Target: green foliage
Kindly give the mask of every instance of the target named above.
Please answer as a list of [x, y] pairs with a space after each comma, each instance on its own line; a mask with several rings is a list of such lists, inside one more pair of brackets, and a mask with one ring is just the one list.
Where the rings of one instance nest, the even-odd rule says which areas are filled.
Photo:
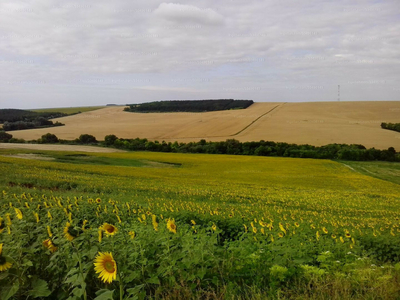
[[75, 141], [81, 144], [96, 144], [97, 142], [96, 138], [92, 135], [87, 134], [83, 134]]
[[17, 121], [32, 122], [42, 118], [47, 120], [50, 119], [62, 117], [67, 115], [67, 114], [59, 112], [50, 111], [42, 112], [38, 112], [25, 110], [15, 109], [0, 109], [0, 123], [11, 122], [19, 122]]
[[308, 145], [300, 145], [267, 141], [251, 142], [240, 142], [234, 139], [218, 142], [208, 142], [203, 139], [198, 142], [180, 143], [169, 143], [137, 138], [135, 139], [120, 139], [113, 135], [106, 135], [104, 145], [133, 151], [140, 151], [144, 150], [156, 152], [198, 153], [217, 154], [247, 155], [266, 156], [275, 156], [299, 158], [332, 159], [359, 161], [369, 161], [373, 160], [390, 161], [400, 161], [400, 155], [392, 146], [386, 150], [370, 149], [366, 149], [363, 145], [331, 144], [319, 147]]
[[[336, 162], [279, 158], [225, 156], [148, 153], [130, 153], [94, 154], [46, 152], [35, 153], [57, 159], [53, 161], [29, 160], [0, 155], [0, 219], [0, 242], [4, 245], [3, 254], [12, 264], [11, 268], [0, 273], [0, 297], [15, 299], [39, 298], [58, 299], [183, 299], [231, 298], [280, 299], [346, 299], [354, 298], [393, 299], [400, 297], [400, 267], [397, 262], [399, 189], [396, 185], [359, 174]], [[117, 279], [105, 284], [94, 270], [94, 260], [99, 252], [111, 252], [117, 264]], [[104, 223], [113, 224], [119, 231], [108, 237], [105, 231], [99, 241], [99, 230]], [[176, 234], [167, 229], [168, 219], [174, 219], [177, 227]], [[27, 150], [0, 150], [1, 154], [27, 153]], [[65, 236], [66, 222], [72, 226], [66, 231], [76, 237], [70, 242]], [[99, 165], [78, 163], [91, 160], [110, 163]], [[143, 162], [143, 166], [128, 166], [128, 160]], [[45, 240], [50, 240], [57, 249], [46, 248]], [[69, 160], [74, 163], [60, 163], [61, 159]], [[21, 210], [22, 218], [18, 217], [16, 209]]]
[[11, 140], [13, 136], [12, 135], [0, 130], [0, 142], [2, 142], [6, 143], [10, 141], [10, 138]]
[[59, 141], [59, 140], [56, 135], [50, 133], [46, 133], [48, 134], [42, 135], [42, 136], [38, 141], [38, 142], [43, 144], [50, 143], [58, 143]]
[[133, 112], [196, 112], [215, 111], [235, 109], [243, 109], [248, 107], [254, 103], [253, 100], [244, 100], [222, 99], [216, 100], [179, 100], [161, 101], [138, 104], [132, 104], [125, 108], [124, 111]]
[[37, 117], [39, 118], [36, 118], [31, 121], [18, 121], [12, 122], [6, 121], [3, 125], [3, 129], [7, 131], [20, 130], [28, 129], [41, 128], [54, 127], [58, 126], [62, 126], [65, 125], [59, 122], [54, 123], [46, 118], [42, 117]]
[[385, 122], [381, 123], [381, 128], [395, 131], [400, 132], [400, 123], [383, 123]]

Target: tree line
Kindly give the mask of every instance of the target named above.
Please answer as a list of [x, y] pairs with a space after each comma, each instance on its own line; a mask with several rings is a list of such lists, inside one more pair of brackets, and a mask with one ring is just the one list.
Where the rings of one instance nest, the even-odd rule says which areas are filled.
[[60, 126], [65, 125], [57, 121], [54, 123], [49, 119], [56, 118], [65, 116], [68, 114], [57, 112], [37, 112], [25, 110], [15, 109], [0, 109], [0, 123], [4, 123], [3, 126], [3, 130], [8, 131], [30, 129], [39, 128], [43, 128], [56, 126]]
[[382, 124], [381, 122], [381, 128], [395, 131], [400, 132], [400, 123], [387, 123], [383, 122]]
[[49, 119], [57, 118], [65, 116], [69, 115], [68, 114], [59, 112], [37, 112], [25, 110], [17, 109], [0, 109], [0, 123], [10, 122], [25, 121], [31, 122], [38, 118], [42, 118]]
[[39, 117], [31, 121], [22, 121], [10, 122], [6, 121], [3, 125], [3, 130], [8, 131], [19, 130], [32, 129], [39, 128], [43, 128], [59, 126], [65, 125], [57, 121], [54, 123], [51, 121], [43, 117]]
[[[229, 139], [225, 141], [214, 142], [203, 140], [187, 143], [150, 141], [145, 138], [127, 139], [119, 138], [115, 135], [109, 135], [105, 136], [104, 141], [98, 142], [94, 136], [87, 134], [83, 134], [78, 138], [72, 141], [58, 139], [54, 134], [48, 133], [39, 139], [31, 142], [44, 143], [83, 144], [96, 145], [115, 148], [132, 151], [144, 151], [163, 152], [186, 153], [223, 154], [285, 157], [323, 159], [333, 159], [359, 161], [392, 161], [400, 162], [400, 152], [397, 152], [393, 147], [383, 150], [372, 148], [367, 149], [365, 146], [358, 144], [330, 144], [322, 146], [314, 146], [306, 144], [302, 145], [268, 141], [240, 142], [234, 139]], [[0, 142], [24, 142], [26, 141], [13, 139], [11, 134], [0, 131]]]
[[133, 112], [198, 112], [215, 111], [235, 109], [244, 109], [248, 107], [254, 103], [253, 100], [245, 100], [223, 99], [218, 99], [216, 100], [178, 100], [160, 101], [138, 104], [132, 104], [128, 105], [129, 107], [124, 108], [124, 111]]

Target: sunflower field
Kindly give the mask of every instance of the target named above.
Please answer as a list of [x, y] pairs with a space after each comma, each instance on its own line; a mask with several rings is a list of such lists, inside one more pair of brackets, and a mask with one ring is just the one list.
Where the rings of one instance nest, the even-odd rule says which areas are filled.
[[0, 300], [21, 299], [267, 299], [398, 299], [400, 292], [400, 185], [361, 174], [338, 162], [323, 160], [215, 155], [156, 153], [80, 153], [19, 150], [0, 150], [0, 293]]

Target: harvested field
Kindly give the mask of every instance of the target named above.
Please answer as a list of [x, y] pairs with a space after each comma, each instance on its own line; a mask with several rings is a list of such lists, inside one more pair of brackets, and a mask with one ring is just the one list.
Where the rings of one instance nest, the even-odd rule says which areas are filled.
[[240, 141], [255, 141], [264, 140], [302, 144], [323, 145], [331, 143], [364, 144], [364, 146], [385, 149], [392, 146], [400, 150], [400, 133], [381, 129], [380, 122], [399, 122], [400, 106], [400, 101], [357, 101], [355, 102], [315, 102], [293, 103], [256, 103], [244, 110], [235, 110], [199, 113], [134, 113], [124, 112], [122, 107], [109, 107], [59, 119], [54, 119], [66, 124], [62, 127], [17, 131], [12, 131], [14, 137], [28, 140], [40, 138], [43, 134], [50, 132], [55, 134], [62, 139], [74, 139], [83, 133], [91, 134], [101, 141], [105, 135], [114, 134], [122, 138], [147, 138], [151, 140], [188, 142], [203, 139], [214, 141], [224, 140], [234, 138]]

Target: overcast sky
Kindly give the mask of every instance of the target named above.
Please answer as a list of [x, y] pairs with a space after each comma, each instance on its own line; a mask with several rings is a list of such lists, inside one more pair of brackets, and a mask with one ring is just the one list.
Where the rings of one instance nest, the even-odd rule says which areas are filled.
[[33, 108], [101, 105], [109, 103], [123, 104], [176, 99], [217, 99], [221, 98], [250, 99], [261, 102], [337, 101], [340, 84], [340, 101], [379, 100], [400, 100], [400, 1], [354, 0], [265, 0], [214, 0], [167, 2], [148, 0], [79, 1], [29, 0], [0, 0], [0, 108]]

